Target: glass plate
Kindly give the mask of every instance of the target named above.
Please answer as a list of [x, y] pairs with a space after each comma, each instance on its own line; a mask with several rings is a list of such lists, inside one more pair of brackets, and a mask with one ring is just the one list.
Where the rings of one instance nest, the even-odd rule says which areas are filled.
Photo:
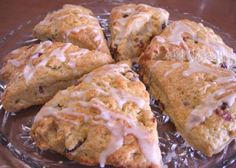
[[[0, 143], [8, 149], [15, 157], [24, 162], [31, 167], [36, 168], [46, 167], [55, 168], [65, 168], [86, 167], [72, 161], [70, 161], [64, 157], [52, 151], [42, 151], [36, 147], [29, 134], [34, 116], [39, 110], [41, 106], [35, 106], [17, 113], [6, 113], [0, 104]], [[150, 106], [158, 121], [158, 125], [157, 129], [159, 134], [160, 147], [162, 152], [163, 160], [165, 165], [171, 168], [199, 167], [203, 168], [222, 167], [228, 167], [236, 162], [236, 143], [232, 142], [228, 147], [218, 154], [210, 158], [205, 156], [200, 152], [195, 150], [188, 145], [176, 131], [168, 116], [161, 113], [158, 102], [151, 98]], [[33, 39], [31, 33], [33, 26], [43, 19], [45, 15], [42, 14], [37, 17], [27, 21], [23, 24], [19, 26], [1, 39], [0, 40], [0, 47], [1, 55], [5, 55], [11, 50], [21, 46], [22, 46], [40, 42], [36, 39]], [[87, 7], [93, 11], [99, 20], [101, 25], [102, 26], [109, 41], [110, 35], [108, 28], [108, 20], [110, 13], [112, 7], [126, 3], [126, 1], [108, 1], [94, 1], [86, 1], [79, 3], [75, 3]], [[181, 12], [177, 9], [168, 8], [168, 6], [160, 6], [155, 0], [144, 2], [147, 4], [164, 8], [170, 12], [171, 21], [185, 18], [199, 22], [214, 29], [216, 33], [220, 35], [225, 41], [229, 45], [235, 49], [236, 47], [236, 43], [235, 39], [232, 39], [230, 35], [222, 31], [217, 27], [199, 18], [188, 13]], [[5, 87], [3, 83], [0, 84], [0, 92], [2, 93]]]

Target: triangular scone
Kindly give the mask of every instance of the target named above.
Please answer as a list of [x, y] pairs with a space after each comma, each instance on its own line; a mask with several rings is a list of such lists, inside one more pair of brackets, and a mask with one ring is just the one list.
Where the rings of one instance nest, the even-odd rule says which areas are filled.
[[72, 86], [65, 90], [58, 92], [50, 101], [45, 104], [36, 116], [32, 127], [31, 134], [38, 147], [42, 149], [50, 149], [64, 155], [68, 158], [82, 164], [89, 165], [95, 165], [100, 164], [100, 166], [109, 165], [116, 167], [143, 168], [148, 167], [161, 167], [161, 160], [160, 150], [158, 144], [158, 136], [156, 128], [156, 122], [149, 105], [149, 95], [144, 86], [139, 80], [138, 75], [130, 69], [127, 64], [113, 64], [106, 65], [95, 70], [83, 77], [80, 84], [76, 86]]
[[88, 9], [81, 6], [73, 5], [67, 5], [69, 4], [63, 6], [63, 8], [57, 11], [50, 13], [38, 24], [34, 28], [33, 33], [35, 37], [41, 40], [49, 40], [61, 42], [70, 42], [82, 48], [86, 48], [90, 50], [97, 50], [105, 53], [110, 54], [102, 29], [97, 19], [92, 12]]
[[203, 63], [219, 66], [226, 68], [233, 68], [236, 64], [236, 55], [231, 48], [227, 46], [219, 36], [211, 29], [207, 27], [203, 26], [203, 24], [187, 20], [179, 20], [171, 23], [166, 27], [162, 33], [154, 38], [141, 56], [139, 61], [143, 64], [149, 60], [164, 60], [183, 61]]
[[177, 129], [188, 143], [196, 149], [201, 151], [208, 156], [211, 156], [219, 152], [231, 142], [236, 136], [236, 79], [235, 75], [232, 71], [207, 65], [201, 65], [197, 63], [190, 63], [184, 62], [184, 63], [169, 61], [158, 61], [151, 64], [149, 64], [145, 79], [150, 88], [150, 93], [157, 99], [159, 99], [164, 106], [164, 110], [170, 117]]
[[168, 22], [169, 14], [166, 10], [159, 8], [153, 7], [143, 4], [127, 4], [116, 7], [112, 9], [110, 19], [111, 41], [111, 46], [113, 53], [117, 60], [123, 60], [137, 58], [142, 53], [153, 37], [161, 32], [164, 28]]
[[86, 49], [82, 49], [69, 43], [51, 42], [47, 41], [41, 43], [21, 48], [12, 52], [6, 56], [5, 63], [0, 71], [1, 77], [6, 82], [6, 88], [1, 98], [3, 106], [8, 112], [16, 112], [20, 110], [31, 106], [45, 103], [55, 95], [58, 90], [64, 89], [73, 84], [78, 78], [96, 68], [105, 64], [110, 63], [113, 61], [110, 55], [96, 51], [90, 51]]

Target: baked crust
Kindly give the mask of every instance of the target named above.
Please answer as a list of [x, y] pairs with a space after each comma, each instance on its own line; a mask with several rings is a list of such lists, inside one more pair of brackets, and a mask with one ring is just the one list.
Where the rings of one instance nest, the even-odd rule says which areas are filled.
[[221, 38], [211, 29], [207, 27], [200, 23], [197, 23], [186, 19], [184, 20], [174, 21], [167, 26], [162, 33], [154, 38], [153, 39], [150, 44], [140, 58], [140, 63], [143, 64], [150, 60], [162, 60], [185, 61], [194, 61], [194, 62], [210, 64], [216, 66], [226, 68], [235, 68], [236, 60], [236, 55], [231, 48], [226, 45]]
[[100, 166], [109, 165], [117, 167], [142, 168], [145, 167], [161, 167], [161, 159], [160, 150], [158, 146], [158, 137], [156, 129], [157, 124], [149, 105], [149, 95], [144, 86], [138, 79], [138, 75], [131, 70], [127, 64], [121, 63], [117, 64], [106, 65], [95, 70], [83, 77], [80, 84], [76, 86], [72, 86], [63, 91], [59, 91], [50, 101], [45, 104], [36, 116], [32, 127], [31, 134], [38, 147], [42, 149], [48, 149], [56, 151], [70, 159], [85, 165], [96, 165], [100, 163]]
[[166, 10], [159, 8], [152, 7], [144, 4], [126, 4], [113, 8], [111, 12], [110, 20], [111, 42], [111, 47], [116, 60], [122, 60], [138, 58], [138, 57], [144, 50], [154, 36], [160, 33], [167, 23], [168, 22], [169, 14]]
[[164, 107], [164, 112], [169, 115], [172, 121], [185, 140], [196, 149], [199, 150], [208, 156], [211, 156], [223, 150], [236, 136], [236, 105], [235, 101], [236, 95], [236, 80], [235, 75], [232, 71], [207, 65], [202, 65], [197, 63], [193, 63], [169, 61], [156, 61], [149, 64], [145, 74], [145, 81], [150, 89], [150, 94], [163, 103]]
[[91, 10], [77, 5], [73, 5], [65, 4], [62, 9], [53, 12], [48, 14], [41, 22], [34, 27], [33, 32], [35, 37], [41, 40], [50, 40], [60, 42], [70, 42], [82, 48], [86, 48], [90, 50], [97, 50], [105, 53], [110, 54], [102, 29], [97, 19], [94, 15]]
[[1, 99], [5, 110], [11, 112], [16, 112], [31, 106], [45, 103], [55, 95], [57, 91], [66, 88], [74, 83], [78, 78], [96, 68], [102, 65], [109, 63], [113, 61], [110, 55], [96, 51], [90, 51], [86, 49], [82, 49], [69, 43], [65, 43], [45, 41], [39, 44], [23, 47], [13, 51], [6, 56], [4, 65], [0, 71], [2, 79], [6, 84], [6, 89], [5, 89]]

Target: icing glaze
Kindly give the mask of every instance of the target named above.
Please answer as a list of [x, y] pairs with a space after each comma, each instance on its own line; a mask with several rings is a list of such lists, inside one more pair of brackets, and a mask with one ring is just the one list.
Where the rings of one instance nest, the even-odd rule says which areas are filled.
[[194, 73], [199, 72], [197, 73], [201, 72], [206, 73], [210, 73], [214, 71], [209, 67], [202, 64], [200, 64], [196, 62], [192, 62], [188, 64], [188, 70], [187, 68], [184, 72], [183, 70], [183, 76], [188, 77], [186, 76], [190, 76]]
[[16, 67], [19, 67], [22, 63], [23, 62], [16, 60], [18, 59], [10, 59], [7, 61], [10, 65], [11, 64]]
[[[216, 55], [216, 62], [218, 66], [225, 57], [229, 58], [230, 59], [225, 59], [227, 65], [228, 65], [232, 64], [232, 60], [235, 60], [236, 55], [233, 51], [232, 49], [225, 45], [222, 39], [218, 36], [214, 34], [214, 32], [209, 29], [205, 27], [200, 23], [199, 25], [198, 23], [198, 27], [192, 27], [189, 25], [181, 21], [176, 21], [172, 24], [173, 28], [173, 29], [168, 37], [157, 36], [156, 39], [158, 42], [165, 43], [166, 41], [172, 44], [176, 45], [180, 45], [182, 44], [186, 51], [187, 57], [189, 62], [193, 61], [189, 47], [188, 49], [188, 45], [183, 39], [183, 33], [187, 33], [190, 38], [198, 42], [203, 44], [212, 50]], [[204, 30], [204, 34], [201, 33], [201, 37], [199, 34], [199, 29], [203, 29]], [[209, 39], [208, 35], [209, 36], [211, 37]]]
[[[104, 150], [100, 156], [100, 167], [104, 167], [105, 163], [104, 160], [116, 150], [122, 146], [121, 142], [123, 142], [124, 136], [130, 134], [134, 135], [138, 140], [141, 150], [147, 159], [151, 162], [157, 165], [160, 165], [161, 161], [160, 160], [160, 151], [158, 150], [158, 146], [157, 139], [153, 139], [153, 138], [148, 136], [152, 136], [151, 132], [145, 130], [139, 126], [138, 122], [131, 118], [118, 113], [113, 112], [106, 108], [103, 103], [98, 100], [94, 99], [92, 104], [87, 104], [90, 106], [100, 109], [101, 113], [99, 116], [104, 119], [108, 121], [106, 125], [111, 132], [113, 138], [117, 140], [117, 141], [112, 140], [106, 149]], [[120, 125], [115, 122], [119, 119], [121, 119], [125, 121], [129, 124], [129, 128], [124, 125]], [[113, 143], [113, 145], [109, 145], [112, 143]], [[119, 126], [117, 127], [118, 124]]]
[[[198, 125], [204, 121], [213, 114], [214, 110], [215, 110], [223, 104], [221, 103], [227, 103], [228, 106], [231, 107], [235, 101], [236, 95], [235, 89], [236, 83], [236, 78], [234, 73], [230, 71], [229, 71], [228, 75], [216, 78], [213, 82], [213, 83], [221, 85], [223, 85], [224, 86], [220, 88], [211, 94], [206, 97], [202, 102], [201, 104], [200, 104], [192, 110], [188, 118], [187, 127], [188, 130]], [[212, 70], [210, 67], [196, 63], [189, 63], [189, 65], [188, 69], [183, 72], [183, 75], [186, 76], [186, 77], [198, 72], [208, 73], [213, 75], [216, 73], [213, 68]], [[210, 87], [212, 86], [208, 86], [206, 87]]]
[[[100, 166], [104, 167], [106, 163], [107, 157], [123, 146], [124, 141], [124, 137], [131, 134], [137, 138], [141, 150], [147, 160], [154, 164], [159, 165], [161, 164], [161, 158], [160, 151], [158, 147], [158, 141], [157, 136], [152, 135], [157, 132], [155, 129], [151, 130], [148, 130], [134, 118], [131, 114], [127, 114], [115, 111], [107, 107], [108, 106], [98, 99], [101, 96], [109, 96], [113, 97], [116, 101], [121, 110], [124, 104], [128, 102], [132, 102], [142, 109], [145, 105], [145, 100], [136, 96], [134, 96], [127, 92], [117, 88], [112, 87], [104, 81], [98, 85], [94, 83], [93, 79], [105, 74], [108, 75], [117, 76], [124, 76], [119, 72], [124, 72], [128, 66], [125, 63], [120, 65], [107, 65], [102, 68], [92, 72], [83, 79], [83, 82], [88, 83], [93, 83], [86, 89], [81, 91], [77, 90], [75, 91], [71, 91], [65, 90], [58, 93], [63, 95], [71, 97], [70, 102], [67, 101], [68, 106], [65, 111], [64, 109], [60, 110], [55, 107], [53, 112], [51, 107], [47, 111], [47, 105], [36, 115], [35, 122], [37, 122], [47, 116], [52, 116], [56, 117], [61, 116], [58, 114], [67, 114], [77, 116], [83, 116], [85, 122], [89, 120], [96, 124], [104, 125], [111, 133], [111, 138], [107, 146], [101, 153], [99, 158]], [[80, 112], [73, 107], [77, 107], [77, 104], [85, 108], [99, 109], [100, 113], [94, 116]], [[85, 96], [90, 92], [90, 91], [97, 93], [95, 97], [87, 101]], [[72, 107], [70, 108], [70, 103]], [[123, 124], [125, 122], [128, 124]], [[124, 122], [121, 122], [122, 119]]]
[[[190, 129], [198, 125], [204, 121], [213, 114], [214, 110], [218, 108], [224, 101], [225, 104], [226, 102], [228, 106], [231, 107], [235, 101], [236, 96], [236, 92], [234, 90], [230, 90], [230, 88], [226, 88], [224, 89], [220, 89], [211, 94], [207, 96], [201, 104], [194, 108], [194, 109], [191, 113], [188, 118], [187, 127], [187, 129]], [[234, 86], [236, 86], [235, 83]], [[219, 98], [220, 97], [222, 98]]]
[[81, 25], [73, 28], [67, 31], [66, 32], [64, 37], [67, 42], [69, 42], [69, 37], [71, 33], [78, 33], [83, 30], [89, 30], [90, 33], [91, 31], [95, 34], [94, 41], [98, 44], [97, 48], [98, 46], [98, 49], [102, 47], [102, 42], [104, 38], [102, 33], [101, 33], [102, 31], [98, 23], [96, 21], [96, 24], [85, 25]]
[[183, 64], [179, 63], [174, 63], [171, 65], [171, 69], [170, 70], [165, 72], [164, 75], [165, 76], [167, 76], [173, 72], [179, 67]]
[[188, 46], [183, 39], [183, 34], [187, 32], [193, 39], [197, 38], [194, 36], [196, 36], [195, 34], [190, 27], [189, 28], [186, 24], [182, 24], [182, 23], [177, 21], [173, 30], [168, 38], [168, 41], [173, 44], [178, 45], [182, 44], [186, 51], [188, 60], [191, 62], [193, 61], [193, 58], [192, 57], [189, 49]]
[[[32, 60], [36, 58], [37, 58], [35, 54], [37, 54], [38, 53], [33, 54], [29, 60], [28, 64], [25, 67], [23, 71], [23, 75], [26, 82], [27, 83], [31, 80], [35, 73], [35, 72], [38, 68], [46, 65], [51, 57], [56, 57], [59, 61], [64, 62], [66, 61], [66, 58], [64, 54], [67, 49], [73, 44], [69, 43], [66, 43], [68, 44], [63, 45], [63, 47], [54, 49], [49, 55], [42, 60], [41, 59], [40, 63], [35, 66], [32, 64]], [[41, 52], [43, 48], [41, 47], [45, 44], [43, 43], [38, 46], [39, 49], [36, 49], [36, 51], [40, 50]]]
[[[122, 73], [124, 73], [127, 68], [128, 68], [130, 67], [126, 64], [122, 64], [118, 65], [113, 64], [115, 65], [108, 65], [102, 69], [97, 70], [90, 73], [84, 76], [83, 81], [87, 83], [91, 82], [92, 78], [95, 76], [101, 76], [105, 74], [112, 75], [117, 74], [115, 75]], [[122, 75], [119, 76], [121, 77], [128, 80], [127, 78], [126, 78]], [[108, 73], [109, 72], [111, 73]]]

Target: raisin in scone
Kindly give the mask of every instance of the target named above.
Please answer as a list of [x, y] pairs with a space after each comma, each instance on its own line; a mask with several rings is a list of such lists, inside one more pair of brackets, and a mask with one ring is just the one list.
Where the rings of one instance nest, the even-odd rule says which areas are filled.
[[141, 56], [140, 59], [141, 65], [150, 60], [163, 60], [184, 61], [204, 63], [222, 67], [225, 68], [233, 68], [236, 64], [236, 55], [231, 48], [226, 45], [221, 38], [211, 29], [205, 26], [201, 23], [197, 23], [192, 21], [186, 20], [179, 20], [171, 23], [166, 27], [162, 33], [154, 38]]
[[211, 156], [223, 150], [236, 136], [236, 80], [235, 73], [229, 70], [216, 67], [207, 64], [205, 65], [197, 63], [180, 62], [170, 61], [158, 61], [149, 64], [145, 79], [150, 88], [150, 93], [157, 99], [159, 99], [164, 106], [164, 110], [170, 117], [177, 129], [186, 141], [196, 149], [201, 151], [208, 156]]
[[72, 86], [63, 91], [59, 91], [50, 101], [45, 104], [36, 116], [32, 127], [31, 134], [38, 147], [44, 150], [50, 149], [64, 155], [68, 158], [82, 164], [89, 165], [99, 165], [103, 167], [106, 165], [111, 165], [115, 167], [144, 168], [145, 167], [161, 167], [161, 159], [160, 150], [158, 144], [158, 136], [156, 128], [156, 121], [151, 111], [149, 104], [149, 95], [144, 86], [139, 80], [138, 75], [130, 69], [127, 64], [121, 63], [117, 64], [106, 65], [95, 70], [83, 77], [80, 84], [76, 86]]
[[78, 78], [96, 68], [105, 64], [110, 63], [113, 61], [110, 55], [97, 51], [91, 51], [86, 49], [82, 49], [70, 43], [64, 43], [47, 41], [41, 43], [21, 48], [10, 53], [6, 57], [5, 62], [0, 72], [2, 79], [6, 84], [6, 88], [1, 98], [3, 106], [8, 112], [16, 112], [20, 110], [31, 106], [45, 103], [55, 95], [58, 90], [64, 89], [73, 84]]
[[117, 60], [122, 60], [138, 58], [138, 56], [142, 53], [153, 37], [161, 32], [164, 28], [168, 22], [169, 14], [166, 10], [159, 8], [153, 7], [143, 4], [126, 4], [113, 8], [111, 12], [110, 20], [111, 42], [111, 46], [113, 53]]
[[38, 24], [34, 27], [33, 32], [35, 37], [41, 40], [49, 40], [61, 42], [70, 42], [82, 48], [86, 48], [90, 50], [97, 50], [105, 53], [110, 54], [102, 29], [97, 19], [91, 11], [81, 6], [74, 5], [70, 5], [66, 4], [63, 8], [57, 11], [50, 13]]

